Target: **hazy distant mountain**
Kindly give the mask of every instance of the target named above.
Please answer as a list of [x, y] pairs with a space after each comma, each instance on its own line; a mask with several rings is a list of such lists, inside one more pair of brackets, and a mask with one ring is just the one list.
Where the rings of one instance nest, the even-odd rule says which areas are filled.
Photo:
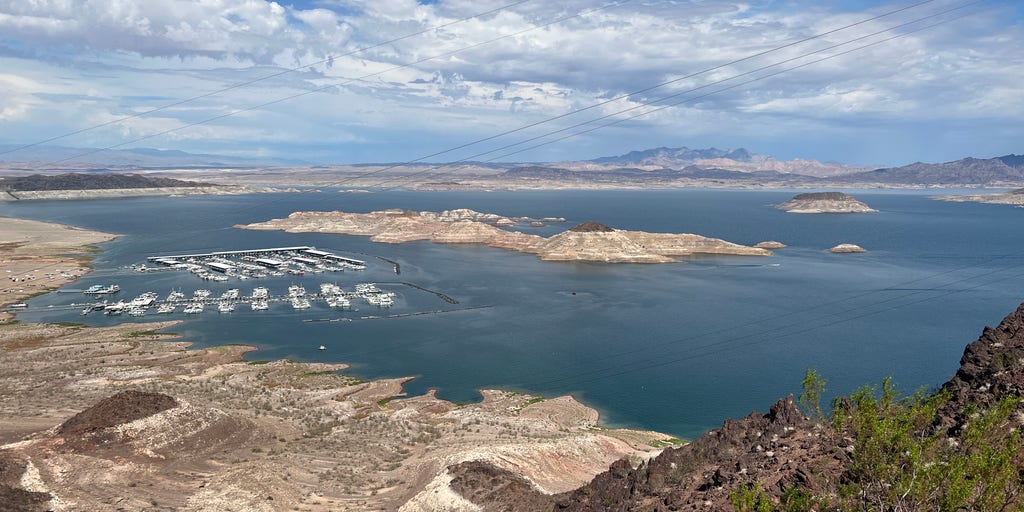
[[623, 155], [597, 158], [588, 161], [599, 164], [607, 164], [627, 166], [632, 165], [658, 165], [669, 168], [677, 168], [692, 164], [699, 160], [723, 158], [740, 162], [753, 162], [755, 157], [759, 160], [766, 160], [766, 156], [752, 154], [743, 148], [732, 150], [721, 150], [716, 148], [700, 149], [692, 149], [684, 147], [674, 148], [661, 147], [652, 149], [637, 151], [632, 151]]
[[614, 167], [637, 167], [649, 170], [661, 169], [678, 170], [693, 166], [746, 173], [772, 171], [783, 174], [792, 174], [813, 177], [830, 177], [870, 170], [876, 167], [847, 165], [838, 163], [799, 159], [785, 161], [766, 155], [751, 152], [744, 148], [730, 149], [725, 150], [716, 148], [701, 149], [660, 147], [652, 149], [630, 152], [623, 155], [603, 157], [585, 161], [559, 164], [561, 166], [579, 170]]
[[970, 157], [950, 162], [931, 164], [919, 162], [900, 167], [879, 169], [867, 172], [850, 174], [837, 179], [840, 181], [866, 183], [937, 185], [1016, 185], [1024, 182], [1024, 155], [1011, 155], [996, 158], [980, 159]]
[[176, 167], [246, 167], [284, 165], [302, 165], [306, 163], [299, 160], [279, 159], [189, 153], [176, 150], [165, 150], [146, 148], [98, 151], [94, 148], [80, 148], [56, 146], [39, 146], [23, 149], [16, 145], [0, 145], [0, 153], [8, 151], [12, 152], [0, 155], [0, 162], [16, 162], [30, 164], [46, 164], [59, 162], [59, 166], [104, 166], [151, 168]]

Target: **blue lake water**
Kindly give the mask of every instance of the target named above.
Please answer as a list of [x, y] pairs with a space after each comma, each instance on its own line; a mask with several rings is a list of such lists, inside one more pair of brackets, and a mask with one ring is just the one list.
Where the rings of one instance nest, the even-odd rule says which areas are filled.
[[[850, 192], [882, 212], [862, 215], [801, 215], [784, 213], [769, 206], [790, 198], [796, 191], [665, 190], [657, 191], [426, 192], [391, 191], [377, 194], [320, 193], [2, 204], [0, 215], [55, 221], [126, 235], [102, 246], [93, 274], [66, 288], [81, 289], [93, 284], [119, 283], [122, 298], [153, 291], [242, 288], [242, 294], [261, 284], [281, 294], [291, 282], [314, 288], [321, 282], [335, 282], [349, 289], [355, 282], [409, 282], [453, 296], [464, 307], [490, 308], [391, 319], [359, 320], [359, 316], [380, 313], [365, 304], [355, 313], [336, 313], [321, 305], [300, 314], [281, 304], [266, 312], [207, 313], [189, 318], [172, 330], [199, 344], [248, 343], [261, 347], [250, 359], [328, 360], [353, 364], [351, 372], [366, 378], [416, 376], [406, 389], [413, 394], [435, 387], [442, 398], [466, 402], [480, 399], [476, 389], [497, 387], [553, 395], [569, 393], [601, 411], [605, 425], [643, 427], [692, 438], [726, 419], [765, 409], [776, 399], [798, 391], [805, 368], [814, 367], [829, 380], [829, 394], [844, 393], [891, 375], [906, 390], [939, 385], [953, 375], [965, 345], [976, 338], [984, 325], [994, 325], [1024, 299], [1024, 239], [1020, 235], [1024, 210], [1006, 206], [937, 202], [922, 192]], [[535, 256], [482, 247], [439, 245], [423, 242], [396, 245], [372, 243], [367, 237], [237, 230], [232, 225], [282, 217], [295, 210], [367, 211], [396, 207], [419, 210], [466, 208], [512, 216], [565, 216], [567, 223], [522, 230], [547, 236], [589, 219], [622, 229], [696, 233], [745, 244], [774, 239], [790, 245], [769, 257], [702, 257], [666, 265], [620, 265], [541, 262]], [[151, 255], [308, 244], [368, 260], [368, 271], [212, 284], [182, 273], [137, 274], [122, 269]], [[32, 300], [25, 321], [82, 321], [92, 325], [169, 319], [152, 313], [143, 318], [79, 316], [79, 310], [47, 310], [47, 306], [84, 301], [80, 293], [53, 293]], [[453, 308], [431, 294], [396, 284], [384, 284], [400, 298], [390, 314]], [[868, 248], [867, 254], [835, 255], [826, 249], [844, 241]], [[303, 319], [350, 317], [352, 322], [306, 323]], [[402, 274], [395, 277], [391, 265], [373, 255], [400, 262]]]

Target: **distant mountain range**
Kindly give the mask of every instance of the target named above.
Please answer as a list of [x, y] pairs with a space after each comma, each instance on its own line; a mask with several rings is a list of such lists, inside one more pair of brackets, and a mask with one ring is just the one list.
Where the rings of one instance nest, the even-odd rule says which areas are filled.
[[[950, 162], [932, 164], [919, 162], [899, 167], [859, 166], [805, 159], [781, 160], [743, 148], [729, 149], [708, 148], [702, 149], [660, 147], [586, 160], [532, 164], [463, 162], [445, 173], [452, 181], [444, 186], [458, 186], [459, 180], [471, 178], [478, 183], [486, 181], [499, 186], [506, 185], [556, 188], [565, 184], [608, 187], [622, 186], [777, 186], [955, 186], [1024, 187], [1024, 155], [1013, 154], [992, 158], [966, 158]], [[70, 163], [49, 164], [97, 150], [84, 148], [41, 146], [0, 155], [0, 174], [3, 167], [19, 173], [73, 170], [95, 172], [173, 169], [295, 167], [294, 172], [301, 174], [302, 167], [312, 167], [304, 162], [188, 153], [176, 150], [134, 149], [96, 152]], [[317, 166], [318, 172], [335, 167], [347, 166]], [[17, 147], [0, 145], [0, 153]], [[401, 168], [406, 166], [390, 164], [375, 164]], [[416, 163], [411, 167], [422, 167], [429, 164]], [[365, 167], [358, 163], [348, 168]]]
[[698, 160], [715, 159], [723, 158], [743, 162], [763, 161], [770, 157], [753, 154], [742, 148], [731, 150], [721, 150], [716, 148], [702, 149], [691, 149], [686, 147], [674, 148], [661, 147], [639, 151], [632, 151], [624, 155], [597, 158], [589, 161], [594, 163], [603, 164], [628, 165], [677, 165], [681, 163], [690, 164]]
[[21, 163], [31, 166], [52, 164], [64, 167], [125, 167], [148, 168], [183, 167], [243, 167], [293, 165], [306, 165], [302, 160], [292, 160], [189, 153], [184, 151], [143, 148], [116, 150], [99, 150], [95, 148], [81, 148], [57, 146], [36, 146], [24, 149], [17, 145], [0, 145], [0, 153], [11, 152], [6, 154], [0, 154], [0, 162]]
[[850, 174], [840, 177], [840, 181], [877, 183], [886, 184], [955, 185], [1007, 185], [1014, 186], [1024, 183], [1024, 155], [1010, 155], [986, 159], [968, 158], [945, 163], [929, 164], [919, 162], [900, 167], [879, 169], [867, 172]]
[[584, 181], [588, 176], [605, 182], [617, 178], [650, 182], [662, 182], [676, 180], [713, 180], [717, 182], [757, 183], [775, 185], [812, 185], [816, 183], [844, 185], [915, 186], [1015, 186], [1024, 184], [1024, 155], [1009, 155], [985, 159], [970, 157], [950, 162], [932, 164], [919, 162], [900, 167], [876, 168], [800, 159], [783, 161], [742, 148], [725, 150], [714, 148], [707, 149], [673, 148], [663, 147], [640, 151], [633, 151], [623, 155], [575, 162], [564, 162], [542, 166], [519, 167], [506, 172], [508, 176], [555, 177]]

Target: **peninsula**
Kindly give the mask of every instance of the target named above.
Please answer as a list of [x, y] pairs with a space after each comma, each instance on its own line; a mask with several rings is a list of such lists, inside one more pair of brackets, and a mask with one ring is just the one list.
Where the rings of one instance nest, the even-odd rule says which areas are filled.
[[932, 199], [951, 202], [972, 202], [994, 204], [1003, 204], [1014, 205], [1018, 207], [1024, 207], [1024, 188], [1022, 188], [1003, 193], [971, 195], [958, 195], [936, 196]]
[[798, 194], [788, 201], [775, 206], [779, 209], [792, 213], [818, 214], [823, 213], [865, 213], [878, 212], [864, 203], [841, 192], [816, 192]]
[[771, 254], [771, 250], [746, 246], [693, 234], [650, 233], [615, 229], [595, 222], [587, 222], [547, 238], [521, 232], [502, 229], [497, 226], [515, 226], [517, 222], [506, 217], [463, 209], [440, 212], [419, 212], [394, 209], [363, 213], [299, 211], [286, 218], [235, 226], [242, 229], [279, 230], [296, 233], [309, 232], [370, 236], [374, 242], [399, 243], [420, 240], [452, 244], [477, 244], [534, 254], [546, 261], [582, 261], [616, 263], [669, 263], [694, 254], [713, 254], [766, 256]]
[[27, 176], [16, 176], [0, 177], [0, 201], [53, 200], [98, 199], [149, 196], [218, 195], [231, 195], [255, 193], [297, 191], [293, 189], [284, 190], [268, 187], [253, 187], [241, 185], [221, 185], [168, 178], [150, 177], [134, 174], [96, 173], [92, 174], [80, 173], [65, 173], [56, 175], [35, 174]]
[[[94, 251], [93, 245], [114, 239], [115, 235], [87, 230], [65, 225], [23, 219], [0, 217], [0, 267], [4, 272], [5, 278], [0, 283], [0, 308], [52, 290], [77, 279], [88, 271], [86, 254]], [[0, 321], [5, 321], [11, 317], [8, 313], [0, 313]]]

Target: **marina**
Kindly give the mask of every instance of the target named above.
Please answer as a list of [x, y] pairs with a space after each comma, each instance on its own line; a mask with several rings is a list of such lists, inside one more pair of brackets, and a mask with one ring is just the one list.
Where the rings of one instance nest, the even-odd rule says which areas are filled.
[[310, 309], [317, 303], [322, 303], [333, 309], [348, 311], [359, 311], [351, 305], [355, 299], [380, 308], [389, 308], [395, 304], [396, 293], [380, 289], [376, 283], [358, 283], [353, 291], [346, 291], [335, 283], [321, 283], [318, 293], [308, 293], [302, 285], [290, 285], [286, 295], [273, 295], [267, 287], [255, 287], [249, 295], [242, 294], [241, 289], [231, 288], [215, 298], [210, 290], [198, 289], [189, 296], [180, 291], [172, 291], [163, 300], [154, 292], [145, 292], [130, 300], [119, 300], [115, 302], [105, 300], [93, 303], [51, 307], [49, 309], [81, 308], [82, 317], [97, 311], [109, 316], [125, 314], [141, 318], [151, 311], [159, 314], [172, 314], [180, 311], [185, 315], [199, 314], [205, 311], [206, 306], [214, 306], [219, 313], [233, 313], [239, 305], [248, 304], [251, 311], [268, 311], [274, 303], [288, 304], [295, 311]]
[[[367, 266], [365, 261], [343, 256], [327, 251], [319, 250], [312, 246], [293, 246], [173, 255], [161, 255], [147, 257], [147, 264], [135, 264], [130, 268], [138, 272], [186, 271], [205, 281], [225, 282], [231, 279], [245, 280], [290, 275], [300, 276], [309, 273], [356, 271], [366, 270]], [[85, 292], [98, 294], [118, 291], [105, 291], [102, 286], [98, 285]]]

